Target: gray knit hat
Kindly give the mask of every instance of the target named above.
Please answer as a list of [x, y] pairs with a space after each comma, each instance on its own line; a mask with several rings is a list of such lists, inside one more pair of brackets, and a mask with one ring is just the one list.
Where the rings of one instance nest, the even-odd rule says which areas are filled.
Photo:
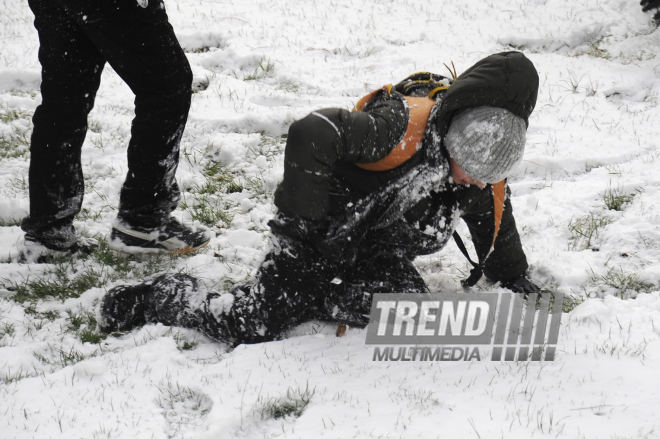
[[450, 127], [445, 138], [445, 144], [451, 157], [459, 164], [465, 173], [476, 180], [486, 183], [496, 183], [509, 176], [514, 167], [522, 160], [525, 144], [526, 125], [524, 120], [504, 108], [482, 106], [465, 110], [453, 117]]

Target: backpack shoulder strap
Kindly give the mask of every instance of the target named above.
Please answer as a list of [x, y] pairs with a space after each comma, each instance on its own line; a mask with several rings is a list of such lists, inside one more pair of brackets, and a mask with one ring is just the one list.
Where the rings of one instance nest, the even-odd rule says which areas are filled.
[[422, 142], [426, 129], [428, 120], [432, 109], [437, 101], [423, 97], [411, 97], [405, 96], [404, 98], [408, 106], [409, 112], [409, 119], [407, 129], [401, 142], [393, 148], [387, 156], [375, 162], [369, 163], [356, 163], [357, 166], [363, 169], [371, 171], [385, 171], [393, 169], [399, 166], [411, 158], [417, 151]]
[[354, 107], [352, 111], [362, 111], [367, 104], [377, 95], [380, 93], [385, 93], [388, 97], [391, 93], [393, 87], [391, 83], [382, 87], [371, 92], [360, 99], [358, 101]]
[[499, 182], [491, 185], [494, 204], [494, 213], [495, 227], [491, 247], [494, 247], [496, 238], [497, 238], [500, 227], [503, 214], [505, 198], [506, 197], [505, 190], [506, 179]]
[[503, 214], [506, 195], [505, 189], [506, 187], [506, 179], [491, 185], [492, 190], [494, 213], [494, 229], [491, 247], [484, 260], [477, 264], [471, 259], [467, 250], [460, 236], [457, 232], [453, 232], [453, 237], [462, 254], [466, 257], [473, 267], [470, 272], [470, 276], [461, 282], [463, 286], [470, 287], [474, 286], [482, 277], [485, 263], [488, 257], [492, 253], [499, 231]]

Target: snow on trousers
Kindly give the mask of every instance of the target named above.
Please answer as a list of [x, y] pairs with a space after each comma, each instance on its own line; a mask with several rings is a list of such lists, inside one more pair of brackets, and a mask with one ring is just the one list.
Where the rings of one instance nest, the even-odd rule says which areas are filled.
[[275, 249], [269, 253], [254, 278], [233, 288], [227, 293], [207, 292], [198, 280], [185, 274], [165, 274], [154, 279], [145, 295], [145, 318], [148, 323], [160, 323], [200, 330], [211, 338], [232, 344], [255, 343], [279, 339], [291, 327], [312, 319], [346, 322], [350, 325], [364, 327], [368, 322], [372, 293], [424, 293], [429, 292], [423, 280], [410, 261], [402, 255], [390, 254], [378, 254], [360, 259], [350, 267], [330, 262], [308, 243], [284, 237], [275, 237]]
[[42, 66], [41, 90], [43, 101], [34, 113], [29, 176], [30, 190], [30, 214], [21, 225], [25, 231], [43, 235], [54, 229], [71, 227], [73, 218], [81, 209], [84, 186], [81, 164], [81, 149], [87, 130], [87, 117], [93, 106], [104, 66], [107, 61], [135, 94], [135, 111], [128, 148], [128, 173], [120, 196], [119, 217], [130, 224], [152, 229], [161, 226], [178, 203], [179, 191], [174, 177], [179, 160], [179, 145], [190, 107], [192, 75], [188, 61], [170, 26], [162, 0], [94, 0], [29, 0], [40, 40], [39, 59]]

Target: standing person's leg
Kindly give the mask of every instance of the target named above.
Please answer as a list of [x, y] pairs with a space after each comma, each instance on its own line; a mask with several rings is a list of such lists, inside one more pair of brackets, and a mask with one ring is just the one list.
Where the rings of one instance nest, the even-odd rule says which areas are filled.
[[72, 219], [81, 209], [84, 190], [84, 184], [80, 159], [81, 149], [87, 131], [87, 117], [93, 106], [105, 60], [83, 31], [57, 2], [49, 0], [29, 0], [29, 5], [35, 15], [35, 24], [40, 40], [39, 59], [42, 66], [41, 94], [43, 99], [33, 117], [34, 128], [31, 140], [31, 154], [29, 174], [30, 214], [22, 222], [22, 228], [26, 233], [26, 243], [39, 243], [52, 250], [65, 250], [73, 247], [77, 243]]
[[112, 246], [119, 250], [146, 250], [182, 253], [194, 250], [208, 243], [210, 237], [208, 231], [193, 231], [174, 221], [170, 215], [179, 203], [179, 191], [175, 178], [179, 160], [179, 145], [186, 124], [191, 101], [192, 73], [186, 57], [169, 23], [163, 0], [139, 2], [132, 0], [98, 0], [94, 2], [84, 2], [77, 0], [62, 0], [70, 14], [78, 19], [78, 23], [114, 69], [135, 94], [135, 111], [128, 150], [128, 172], [121, 192], [117, 225], [113, 229]]

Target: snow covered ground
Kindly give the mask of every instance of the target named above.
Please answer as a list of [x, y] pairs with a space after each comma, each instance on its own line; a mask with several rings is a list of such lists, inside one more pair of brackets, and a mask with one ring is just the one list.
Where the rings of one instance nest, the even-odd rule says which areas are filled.
[[[16, 246], [22, 235], [17, 223], [28, 211], [27, 177], [30, 116], [40, 103], [38, 41], [26, 1], [4, 0], [0, 16], [0, 365], [0, 435], [4, 438], [257, 438], [288, 437], [644, 438], [660, 437], [660, 164], [660, 35], [635, 0], [332, 0], [165, 1], [170, 19], [194, 70], [196, 91], [183, 143], [178, 179], [185, 196], [178, 217], [213, 226], [217, 236], [206, 251], [188, 258], [139, 260], [118, 256], [103, 247], [90, 258], [63, 260], [51, 265], [21, 263]], [[268, 247], [266, 222], [273, 216], [272, 193], [282, 173], [283, 135], [292, 121], [315, 109], [330, 106], [350, 107], [366, 92], [421, 70], [447, 74], [444, 64], [454, 62], [459, 73], [490, 53], [520, 49], [534, 62], [542, 79], [538, 103], [530, 122], [525, 160], [510, 180], [514, 212], [534, 277], [550, 289], [570, 295], [579, 305], [563, 318], [556, 362], [372, 362], [372, 348], [364, 345], [365, 331], [352, 329], [342, 338], [335, 337], [333, 325], [315, 321], [298, 328], [284, 341], [228, 349], [193, 331], [154, 325], [117, 337], [102, 338], [96, 331], [95, 308], [106, 289], [161, 271], [186, 271], [204, 279], [210, 287], [222, 289], [253, 274]], [[76, 227], [88, 236], [107, 237], [126, 170], [125, 153], [133, 111], [133, 96], [127, 87], [107, 65], [83, 150], [87, 197]], [[469, 267], [452, 243], [441, 253], [415, 261], [434, 291], [457, 291]], [[499, 291], [482, 281], [480, 289]]]

